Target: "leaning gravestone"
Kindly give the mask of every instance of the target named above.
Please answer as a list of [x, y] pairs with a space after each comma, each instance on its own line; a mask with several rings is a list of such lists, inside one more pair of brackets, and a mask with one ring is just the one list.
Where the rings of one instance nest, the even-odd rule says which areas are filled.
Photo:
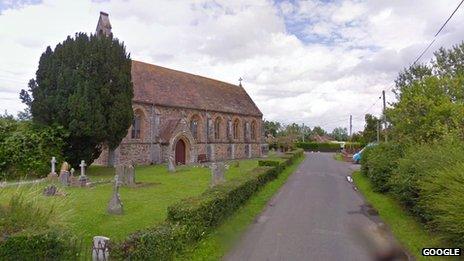
[[107, 211], [108, 211], [109, 214], [118, 215], [122, 215], [123, 213], [123, 205], [120, 198], [119, 191], [120, 182], [119, 177], [118, 175], [115, 175], [113, 190], [113, 194], [111, 199], [110, 200]]
[[226, 181], [225, 178], [224, 174], [225, 172], [225, 165], [223, 162], [220, 162], [216, 163], [211, 163], [210, 167], [212, 176], [210, 188], [223, 183]]
[[69, 165], [67, 162], [63, 162], [60, 170], [60, 174], [59, 178], [62, 185], [65, 186], [69, 186], [70, 184], [70, 175], [71, 177], [69, 170]]
[[109, 244], [110, 240], [108, 237], [100, 236], [95, 236], [93, 237], [92, 256], [92, 260], [95, 261], [104, 261], [109, 260]]
[[57, 192], [57, 187], [55, 185], [52, 185], [48, 186], [44, 189], [43, 194], [43, 195], [48, 196], [54, 196]]

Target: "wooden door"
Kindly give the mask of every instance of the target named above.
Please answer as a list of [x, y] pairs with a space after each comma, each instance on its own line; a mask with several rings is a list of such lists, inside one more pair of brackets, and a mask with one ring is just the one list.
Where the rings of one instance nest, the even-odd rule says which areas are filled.
[[184, 164], [186, 163], [186, 157], [185, 144], [183, 140], [178, 140], [178, 141], [175, 148], [175, 161], [177, 165]]

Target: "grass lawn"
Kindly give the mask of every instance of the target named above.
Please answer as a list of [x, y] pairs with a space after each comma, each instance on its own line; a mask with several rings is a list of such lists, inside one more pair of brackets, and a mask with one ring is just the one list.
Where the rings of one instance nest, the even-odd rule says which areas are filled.
[[[168, 206], [184, 198], [200, 194], [209, 187], [211, 177], [210, 170], [206, 168], [188, 166], [178, 167], [176, 173], [169, 173], [165, 165], [141, 166], [136, 168], [136, 181], [141, 182], [145, 185], [137, 188], [120, 187], [120, 194], [124, 207], [125, 214], [120, 216], [107, 215], [106, 208], [112, 194], [112, 183], [99, 184], [91, 188], [78, 188], [72, 187], [60, 188], [67, 194], [63, 197], [46, 197], [41, 194], [46, 184], [33, 185], [2, 189], [0, 196], [0, 202], [4, 202], [14, 190], [23, 190], [29, 193], [36, 193], [41, 203], [51, 205], [55, 204], [64, 214], [65, 225], [89, 243], [92, 237], [98, 235], [106, 236], [114, 240], [122, 239], [130, 233], [143, 228], [152, 226], [166, 218], [166, 211]], [[228, 180], [238, 177], [257, 167], [257, 160], [242, 160], [239, 167], [232, 167], [224, 174]], [[88, 172], [91, 181], [106, 180], [112, 180], [114, 176], [114, 168], [91, 166]]]
[[343, 156], [341, 153], [335, 153], [333, 158], [338, 161], [344, 161]]
[[419, 260], [441, 260], [440, 257], [433, 257], [427, 258], [422, 256], [422, 248], [429, 247], [446, 247], [447, 245], [442, 243], [437, 237], [427, 232], [423, 226], [411, 216], [401, 206], [399, 202], [389, 195], [374, 192], [368, 179], [357, 170], [353, 175], [354, 182], [362, 193], [368, 202], [374, 206], [378, 211], [383, 221], [388, 224], [395, 236], [405, 248]]
[[199, 243], [186, 251], [183, 255], [175, 258], [179, 260], [220, 260], [233, 246], [240, 236], [254, 220], [258, 214], [262, 213], [268, 202], [272, 197], [286, 181], [289, 176], [295, 171], [299, 164], [303, 161], [304, 157], [299, 159], [292, 165], [287, 168], [280, 174], [278, 178], [270, 182], [256, 194], [244, 205], [239, 209], [221, 225]]

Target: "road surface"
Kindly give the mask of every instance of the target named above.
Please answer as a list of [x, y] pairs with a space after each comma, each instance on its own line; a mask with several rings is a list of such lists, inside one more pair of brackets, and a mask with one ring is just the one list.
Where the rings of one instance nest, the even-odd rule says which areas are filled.
[[258, 261], [263, 260], [358, 260], [372, 260], [366, 245], [359, 235], [359, 231], [378, 222], [378, 217], [374, 218], [363, 213], [364, 201], [362, 197], [347, 180], [346, 176], [351, 174], [358, 167], [349, 163], [334, 160], [332, 153], [307, 153], [305, 159], [294, 174], [290, 176], [287, 182], [268, 204], [266, 208], [250, 227], [240, 241], [224, 259], [229, 261], [248, 260]]

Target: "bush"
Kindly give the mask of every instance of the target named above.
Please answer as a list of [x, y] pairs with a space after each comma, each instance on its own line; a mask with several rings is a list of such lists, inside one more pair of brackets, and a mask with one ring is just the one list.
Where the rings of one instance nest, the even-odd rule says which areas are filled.
[[453, 166], [437, 171], [420, 181], [419, 202], [423, 210], [427, 212], [429, 219], [428, 223], [432, 229], [438, 232], [445, 239], [453, 243], [454, 247], [464, 248], [464, 203], [463, 199], [464, 191], [464, 163], [460, 162]]
[[401, 145], [393, 143], [382, 143], [375, 146], [369, 147], [365, 149], [361, 158], [361, 172], [365, 175], [371, 180], [374, 190], [378, 192], [385, 192], [390, 190], [391, 186], [390, 182], [390, 178], [393, 172], [398, 165], [398, 160], [401, 158], [403, 149]]
[[77, 239], [70, 235], [65, 233], [53, 230], [44, 231], [24, 234], [23, 233], [12, 235], [0, 240], [0, 260], [76, 260], [80, 252], [80, 244], [76, 244]]
[[187, 244], [197, 241], [204, 235], [219, 224], [229, 216], [247, 200], [258, 190], [268, 182], [276, 178], [281, 171], [288, 165], [303, 154], [302, 149], [288, 153], [282, 157], [287, 159], [274, 167], [266, 166], [262, 166], [254, 169], [249, 175], [232, 180], [207, 190], [199, 196], [188, 198], [168, 207], [168, 212], [166, 222], [154, 228], [140, 231], [129, 236], [123, 243], [113, 245], [112, 255], [124, 259], [142, 259], [169, 260]]
[[459, 162], [464, 162], [464, 143], [458, 139], [454, 138], [447, 138], [445, 140], [428, 144], [423, 144], [409, 147], [405, 152], [404, 156], [398, 162], [398, 167], [391, 179], [392, 191], [409, 210], [423, 221], [429, 219], [423, 207], [417, 204], [420, 189], [419, 182], [423, 179], [433, 174], [437, 171], [455, 165]]
[[273, 160], [259, 160], [258, 162], [258, 166], [272, 166], [270, 167], [278, 166], [280, 164], [279, 161]]
[[9, 132], [6, 134], [0, 134], [0, 161], [0, 178], [5, 179], [16, 179], [30, 176], [38, 178], [46, 176], [49, 172], [50, 164], [50, 160], [52, 156], [60, 158], [64, 144], [63, 140], [66, 135], [62, 127], [39, 127], [34, 125], [29, 122], [15, 122], [10, 120], [0, 119], [0, 130]]
[[306, 151], [312, 151], [331, 152], [336, 152], [340, 151], [341, 147], [339, 143], [327, 143], [307, 142], [298, 142], [297, 144], [296, 142], [296, 147], [304, 149]]

